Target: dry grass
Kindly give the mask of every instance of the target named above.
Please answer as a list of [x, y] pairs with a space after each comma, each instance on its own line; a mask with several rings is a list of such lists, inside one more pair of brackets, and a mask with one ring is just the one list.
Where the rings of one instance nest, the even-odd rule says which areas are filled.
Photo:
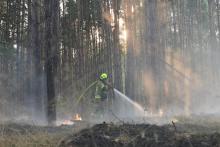
[[71, 128], [60, 128], [62, 127], [52, 128], [36, 127], [28, 126], [12, 125], [9, 125], [5, 126], [0, 126], [0, 147], [54, 147], [58, 146], [59, 143], [62, 138], [73, 132], [73, 129]]
[[40, 133], [33, 134], [17, 135], [9, 135], [1, 136], [0, 139], [0, 147], [56, 147], [59, 143], [59, 142], [62, 138], [64, 134], [63, 135], [59, 134], [57, 135], [54, 134]]

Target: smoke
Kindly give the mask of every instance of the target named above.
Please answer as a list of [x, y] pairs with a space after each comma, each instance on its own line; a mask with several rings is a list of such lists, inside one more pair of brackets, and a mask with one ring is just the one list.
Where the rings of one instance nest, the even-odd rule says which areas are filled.
[[146, 112], [145, 110], [141, 105], [134, 101], [130, 98], [123, 94], [119, 91], [116, 89], [114, 89], [114, 106], [113, 104], [114, 112], [115, 114], [122, 118], [131, 118], [131, 119], [133, 118], [144, 117], [144, 116]]
[[[134, 5], [140, 9], [135, 9], [132, 17], [127, 17], [132, 20], [126, 23], [132, 28], [136, 27], [134, 33], [127, 28], [130, 32], [127, 42], [132, 44], [128, 47], [132, 48], [132, 55], [127, 54], [126, 62], [129, 63], [125, 68], [127, 73], [133, 73], [126, 79], [134, 85], [132, 89], [128, 89], [129, 93], [133, 93], [132, 99], [143, 105], [148, 110], [153, 113], [158, 113], [158, 111], [163, 110], [164, 115], [170, 116], [183, 115], [185, 116], [207, 114], [214, 114], [219, 115], [220, 111], [219, 104], [220, 100], [219, 95], [220, 72], [219, 68], [220, 64], [219, 60], [220, 55], [219, 44], [219, 29], [217, 25], [217, 21], [215, 5], [215, 1], [210, 1], [210, 5], [202, 0], [200, 4], [190, 1], [183, 0], [179, 3], [175, 1], [168, 2], [166, 1], [144, 1], [143, 9], [134, 3], [127, 3], [127, 5]], [[211, 17], [210, 13], [214, 13]], [[205, 10], [201, 12], [200, 10]]]
[[[36, 70], [32, 63], [33, 60], [29, 59], [12, 56], [12, 57], [5, 56], [5, 62], [4, 68], [1, 68], [0, 79], [0, 111], [1, 123], [25, 123], [39, 125], [46, 125], [46, 107], [47, 103], [46, 98], [47, 98], [46, 93], [46, 80], [43, 68], [40, 74], [35, 74]], [[11, 66], [15, 64], [17, 66]], [[29, 62], [26, 61], [29, 60]]]

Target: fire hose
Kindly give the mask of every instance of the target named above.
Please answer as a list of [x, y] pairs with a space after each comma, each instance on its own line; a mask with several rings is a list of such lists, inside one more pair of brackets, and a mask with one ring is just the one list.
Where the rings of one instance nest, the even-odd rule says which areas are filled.
[[77, 106], [83, 97], [90, 89], [91, 88], [99, 81], [97, 79], [96, 81], [89, 85], [82, 93], [77, 100], [76, 104]]
[[[86, 93], [95, 85], [97, 84], [98, 80], [95, 81], [88, 86], [77, 99], [76, 105], [78, 105], [81, 100]], [[110, 87], [110, 89], [114, 89], [111, 84], [106, 83], [104, 83]]]

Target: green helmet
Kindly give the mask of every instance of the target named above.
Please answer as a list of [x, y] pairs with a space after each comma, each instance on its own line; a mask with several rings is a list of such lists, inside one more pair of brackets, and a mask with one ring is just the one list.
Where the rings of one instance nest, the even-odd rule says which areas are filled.
[[108, 74], [107, 73], [103, 73], [100, 75], [100, 79], [103, 80], [107, 79], [108, 78]]

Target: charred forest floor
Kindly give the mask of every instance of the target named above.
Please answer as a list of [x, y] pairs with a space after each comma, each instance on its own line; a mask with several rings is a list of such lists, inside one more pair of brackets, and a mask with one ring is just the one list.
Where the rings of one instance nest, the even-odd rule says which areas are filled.
[[[126, 124], [122, 125], [104, 124], [100, 124], [88, 129], [86, 129], [78, 133], [68, 137], [60, 143], [59, 147], [220, 147], [220, 134], [216, 132], [214, 133], [203, 133], [177, 132], [169, 125], [165, 126], [161, 126], [141, 124], [136, 125]], [[202, 129], [204, 128], [199, 128]], [[198, 126], [197, 127], [198, 130]]]
[[42, 127], [31, 125], [14, 124], [10, 124], [0, 125], [0, 147], [220, 147], [220, 119], [215, 117], [198, 117], [188, 118], [181, 117], [175, 118], [176, 124], [171, 121], [165, 125], [157, 125], [145, 123], [141, 124], [129, 123], [125, 122], [115, 123], [104, 123], [98, 124], [91, 126], [87, 124], [83, 123], [78, 123], [74, 125], [70, 126], [46, 127]]
[[220, 147], [220, 121], [219, 117], [211, 116], [203, 116], [205, 117], [198, 116], [194, 116], [189, 118], [182, 117], [178, 117], [171, 121], [165, 125], [144, 124], [124, 123], [119, 124], [109, 123], [104, 123], [96, 125], [90, 128], [86, 128], [79, 132], [68, 136], [60, 142], [59, 147]]
[[[81, 132], [68, 137], [62, 141], [59, 147], [220, 147], [220, 134], [217, 132], [213, 132], [199, 133], [199, 131], [195, 132], [176, 132], [172, 125], [159, 126], [153, 125], [139, 124], [135, 125], [131, 124], [116, 125], [110, 124], [100, 124], [88, 129], [82, 130]], [[208, 129], [203, 127], [197, 126], [186, 126], [181, 127], [189, 127], [195, 129], [203, 129], [207, 130]]]

